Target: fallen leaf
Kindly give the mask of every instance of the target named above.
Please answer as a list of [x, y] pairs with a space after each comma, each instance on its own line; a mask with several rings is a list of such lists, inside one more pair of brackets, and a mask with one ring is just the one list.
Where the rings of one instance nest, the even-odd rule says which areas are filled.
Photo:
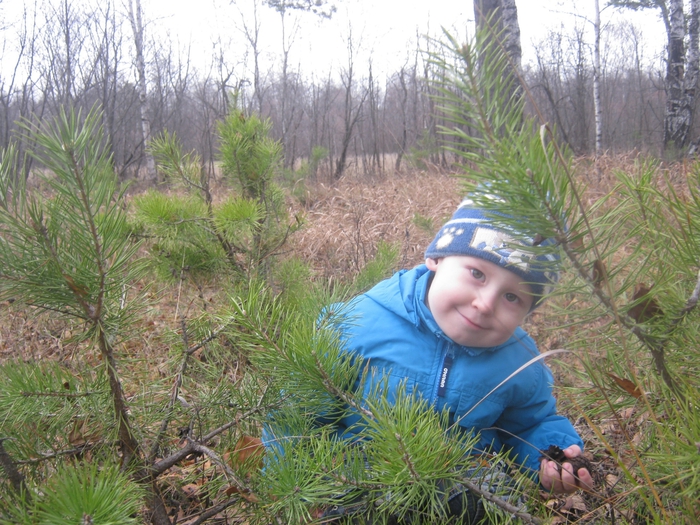
[[193, 499], [197, 497], [198, 492], [200, 488], [200, 486], [196, 484], [192, 483], [185, 485], [182, 488], [183, 493], [189, 498]]
[[642, 392], [636, 384], [629, 380], [624, 378], [621, 378], [611, 373], [607, 374], [613, 379], [615, 383], [628, 393], [634, 397], [637, 398], [641, 397]]
[[264, 452], [264, 448], [261, 439], [246, 435], [242, 435], [237, 442], [232, 452], [227, 455], [231, 466], [235, 468], [239, 468], [248, 465], [256, 466], [258, 468], [262, 468], [262, 464]]
[[587, 507], [585, 501], [579, 494], [575, 494], [568, 497], [564, 506], [565, 510], [577, 510], [583, 512], [587, 512]]
[[629, 420], [634, 416], [635, 412], [635, 407], [626, 407], [628, 408], [622, 409], [619, 413], [620, 417], [623, 421], [627, 421]]
[[231, 485], [225, 491], [225, 495], [230, 496], [236, 494], [240, 495], [242, 498], [252, 503], [257, 503], [260, 501], [259, 498], [248, 490], [242, 490], [235, 486]]
[[88, 424], [88, 420], [83, 418], [79, 418], [74, 420], [72, 429], [69, 433], [68, 438], [69, 442], [74, 446], [82, 446], [89, 442], [94, 442], [99, 440], [100, 436], [99, 432], [90, 432], [90, 427]]
[[619, 480], [619, 477], [614, 475], [615, 474], [607, 474], [605, 477], [605, 484], [608, 489], [610, 489], [614, 488], [617, 484]]

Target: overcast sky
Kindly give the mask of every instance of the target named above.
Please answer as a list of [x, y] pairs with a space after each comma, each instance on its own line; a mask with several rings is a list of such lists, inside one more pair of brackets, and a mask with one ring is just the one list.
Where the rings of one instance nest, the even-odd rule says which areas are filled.
[[[417, 35], [439, 35], [441, 26], [463, 39], [472, 33], [473, 3], [469, 0], [336, 0], [338, 9], [330, 21], [308, 14], [288, 18], [287, 35], [293, 38], [290, 56], [290, 68], [319, 76], [334, 74], [347, 65], [347, 35], [352, 34], [356, 66], [364, 73], [371, 58], [376, 76], [397, 71], [403, 63], [411, 63], [415, 54]], [[242, 63], [248, 46], [241, 31], [242, 16], [252, 23], [251, 8], [255, 0], [142, 0], [146, 30], [161, 45], [169, 38], [183, 49], [190, 48], [192, 61], [201, 70], [207, 69], [215, 48], [213, 42], [220, 40], [226, 50], [225, 59], [235, 67]], [[559, 27], [572, 28], [576, 23], [589, 31], [588, 40], [592, 42], [591, 36], [594, 0], [516, 0], [520, 24], [524, 63], [533, 58], [534, 45], [546, 38], [549, 29]], [[656, 12], [634, 13], [628, 10], [617, 16], [611, 8], [602, 13], [603, 24], [626, 17], [642, 28], [648, 43], [644, 52], [648, 62], [664, 48], [664, 28]], [[281, 31], [280, 16], [268, 7], [260, 6], [261, 23], [262, 70], [280, 69]], [[19, 15], [24, 4], [33, 4], [35, 0], [0, 0], [0, 6], [6, 25]]]
[[[377, 68], [387, 67], [392, 69], [414, 51], [416, 34], [438, 34], [442, 26], [462, 37], [473, 22], [473, 3], [467, 0], [337, 0], [338, 10], [330, 21], [307, 15], [300, 18], [301, 24], [292, 47], [292, 64], [302, 63], [304, 70], [316, 69], [322, 76], [331, 67], [347, 64], [345, 43], [351, 26], [353, 39], [357, 47], [358, 63], [366, 63], [366, 57], [370, 55]], [[184, 42], [194, 41], [198, 49], [205, 47], [215, 33], [240, 42], [241, 36], [235, 28], [240, 18], [239, 12], [249, 12], [253, 0], [237, 0], [233, 3], [227, 0], [142, 0], [146, 17], [152, 20], [161, 28], [170, 28]], [[594, 5], [594, 0], [517, 0], [522, 45], [526, 62], [533, 57], [533, 45], [545, 38], [548, 29], [561, 26], [572, 27], [576, 23], [591, 30]], [[627, 10], [621, 15], [607, 8], [601, 15], [603, 23], [624, 18], [631, 20], [642, 28], [649, 42], [646, 54], [658, 53], [664, 41], [664, 28], [656, 12], [633, 13]], [[280, 17], [269, 8], [263, 6], [261, 35], [272, 53], [279, 51]]]

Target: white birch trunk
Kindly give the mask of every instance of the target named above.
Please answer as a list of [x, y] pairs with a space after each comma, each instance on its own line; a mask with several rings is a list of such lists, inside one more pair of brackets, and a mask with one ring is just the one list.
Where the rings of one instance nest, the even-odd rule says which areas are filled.
[[594, 59], [593, 82], [594, 114], [595, 112], [595, 155], [596, 159], [602, 154], [602, 136], [603, 132], [602, 125], [602, 117], [600, 91], [600, 33], [601, 25], [599, 0], [595, 0], [594, 44]]
[[137, 84], [143, 141], [144, 152], [146, 163], [146, 172], [145, 181], [149, 183], [156, 183], [156, 173], [154, 157], [148, 149], [151, 137], [151, 125], [148, 113], [148, 97], [146, 77], [146, 68], [143, 48], [144, 32], [142, 17], [141, 0], [130, 0], [128, 4], [130, 21], [133, 31], [136, 56], [135, 59], [138, 78]]
[[501, 0], [501, 13], [503, 29], [503, 41], [505, 49], [509, 56], [512, 62], [514, 70], [519, 74], [521, 70], [522, 51], [517, 9], [515, 0]]

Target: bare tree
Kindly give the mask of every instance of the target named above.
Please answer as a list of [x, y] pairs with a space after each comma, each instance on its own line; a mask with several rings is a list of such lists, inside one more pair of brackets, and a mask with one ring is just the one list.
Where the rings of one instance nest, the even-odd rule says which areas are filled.
[[261, 52], [260, 45], [260, 33], [261, 25], [258, 12], [259, 0], [253, 0], [252, 4], [253, 8], [252, 17], [252, 23], [247, 23], [247, 17], [239, 10], [242, 22], [242, 31], [246, 40], [248, 43], [253, 56], [253, 96], [257, 104], [256, 110], [259, 114], [263, 114], [264, 89], [262, 83], [260, 67], [260, 56]]
[[408, 99], [407, 74], [405, 66], [402, 66], [397, 74], [395, 74], [392, 80], [393, 83], [398, 83], [398, 89], [399, 101], [398, 108], [401, 118], [398, 142], [398, 150], [395, 162], [394, 170], [399, 173], [402, 160], [407, 150], [408, 132], [408, 117], [407, 113], [408, 109], [407, 105]]
[[341, 79], [344, 90], [343, 121], [343, 128], [340, 153], [336, 163], [333, 179], [338, 180], [341, 178], [346, 168], [348, 151], [351, 141], [353, 135], [353, 131], [360, 117], [364, 103], [368, 94], [368, 90], [362, 89], [360, 93], [357, 93], [358, 89], [355, 73], [355, 65], [354, 61], [355, 47], [352, 36], [352, 27], [349, 27], [347, 39], [347, 65], [341, 72]]
[[92, 35], [91, 47], [95, 50], [95, 80], [94, 84], [97, 98], [102, 111], [102, 116], [105, 133], [112, 155], [116, 158], [115, 145], [115, 128], [118, 117], [117, 102], [117, 95], [120, 80], [119, 71], [122, 55], [121, 56], [122, 43], [114, 1], [110, 0], [98, 5], [98, 12], [95, 18], [95, 30]]

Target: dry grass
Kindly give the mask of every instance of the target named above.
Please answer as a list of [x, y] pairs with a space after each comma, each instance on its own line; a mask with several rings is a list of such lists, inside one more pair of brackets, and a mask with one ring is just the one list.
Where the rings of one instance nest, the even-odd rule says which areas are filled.
[[291, 247], [296, 255], [309, 263], [320, 276], [354, 275], [373, 257], [380, 241], [400, 244], [400, 267], [410, 267], [424, 261], [423, 252], [441, 225], [451, 216], [460, 201], [459, 179], [443, 174], [421, 172], [417, 174], [400, 174], [386, 177], [381, 180], [369, 182], [356, 178], [346, 177], [334, 186], [319, 184], [310, 197], [311, 204], [299, 210], [305, 217], [306, 225], [291, 241]]

